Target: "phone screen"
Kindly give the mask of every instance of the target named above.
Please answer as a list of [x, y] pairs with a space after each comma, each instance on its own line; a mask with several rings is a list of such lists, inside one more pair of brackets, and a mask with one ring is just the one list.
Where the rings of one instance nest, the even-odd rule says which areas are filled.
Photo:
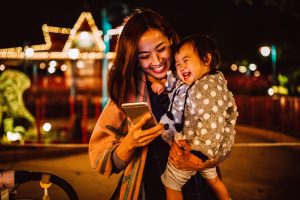
[[158, 124], [152, 113], [147, 103], [145, 102], [138, 102], [136, 103], [126, 103], [122, 104], [122, 107], [126, 113], [128, 117], [129, 117], [133, 124], [136, 124], [142, 117], [145, 113], [149, 112], [152, 116], [152, 118], [148, 120], [142, 129], [148, 129]]

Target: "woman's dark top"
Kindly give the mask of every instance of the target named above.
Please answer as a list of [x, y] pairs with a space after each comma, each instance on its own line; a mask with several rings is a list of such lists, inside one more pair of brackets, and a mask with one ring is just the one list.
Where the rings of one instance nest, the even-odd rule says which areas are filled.
[[[165, 170], [169, 155], [170, 147], [161, 137], [157, 137], [156, 139], [149, 144], [147, 156], [143, 178], [144, 189], [145, 189], [146, 200], [166, 200], [165, 188], [161, 181], [160, 176]], [[199, 172], [194, 176], [189, 180], [182, 188], [184, 200], [211, 200], [216, 199], [213, 194], [211, 190]], [[148, 82], [147, 85], [149, 95], [153, 114], [159, 123], [161, 117], [168, 109], [169, 104], [169, 100], [168, 95], [164, 93], [160, 95], [154, 93], [151, 88], [151, 83]]]

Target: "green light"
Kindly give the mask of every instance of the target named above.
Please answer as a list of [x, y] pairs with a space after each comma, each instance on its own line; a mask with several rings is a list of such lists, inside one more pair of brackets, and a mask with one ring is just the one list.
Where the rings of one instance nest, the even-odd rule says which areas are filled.
[[104, 35], [104, 42], [106, 47], [104, 52], [105, 54], [103, 61], [102, 72], [102, 107], [103, 109], [108, 100], [107, 93], [107, 81], [108, 65], [108, 61], [106, 55], [110, 50], [109, 37], [109, 35], [107, 35], [108, 29], [109, 31], [112, 27], [108, 20], [107, 13], [106, 9], [105, 8], [101, 10], [102, 24], [102, 28]]

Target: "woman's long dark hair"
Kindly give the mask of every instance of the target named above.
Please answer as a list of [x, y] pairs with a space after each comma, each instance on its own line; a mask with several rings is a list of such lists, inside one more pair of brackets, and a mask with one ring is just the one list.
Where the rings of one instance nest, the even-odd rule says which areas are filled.
[[129, 94], [136, 93], [134, 94], [138, 94], [138, 86], [141, 80], [140, 68], [138, 66], [138, 47], [137, 49], [138, 42], [142, 35], [148, 30], [152, 28], [161, 31], [173, 44], [178, 42], [178, 36], [175, 31], [167, 21], [160, 15], [153, 10], [145, 9], [136, 9], [126, 22], [121, 34], [120, 34], [116, 48], [116, 56], [114, 60], [113, 65], [108, 74], [108, 94], [111, 100], [116, 103], [118, 107], [121, 107], [121, 104], [125, 102]]

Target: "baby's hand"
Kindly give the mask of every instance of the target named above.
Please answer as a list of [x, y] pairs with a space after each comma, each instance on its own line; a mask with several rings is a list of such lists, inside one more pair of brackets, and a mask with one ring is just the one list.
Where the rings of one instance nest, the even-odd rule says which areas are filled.
[[151, 88], [153, 92], [159, 95], [163, 92], [165, 88], [164, 85], [158, 82], [154, 82], [153, 84], [152, 82]]

